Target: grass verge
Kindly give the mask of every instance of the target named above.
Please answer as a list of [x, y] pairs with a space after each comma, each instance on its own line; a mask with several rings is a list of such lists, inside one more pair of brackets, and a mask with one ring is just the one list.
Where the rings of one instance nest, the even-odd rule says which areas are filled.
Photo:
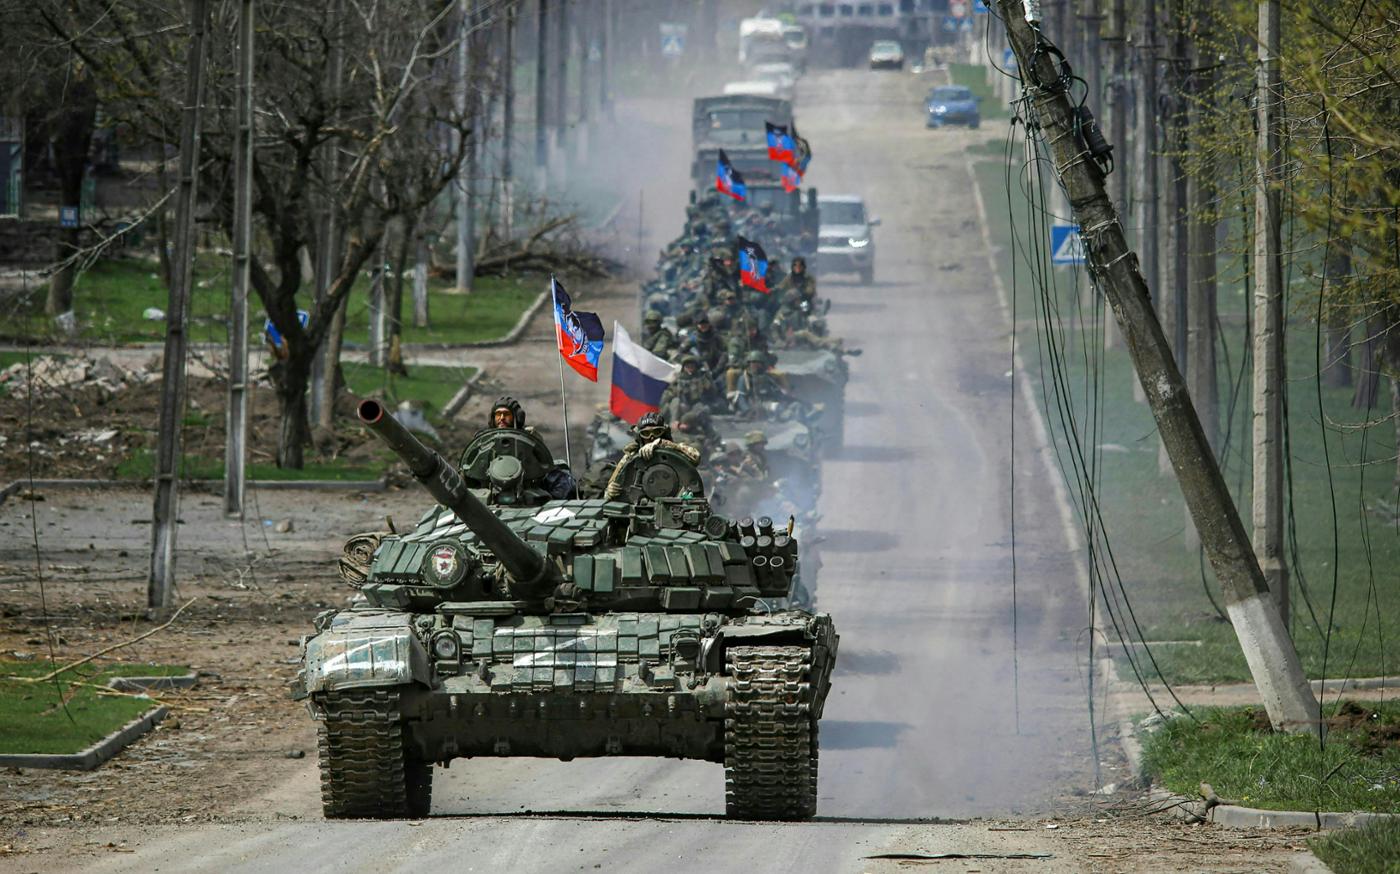
[[[280, 468], [271, 463], [253, 463], [248, 466], [248, 477], [254, 480], [298, 481], [364, 481], [377, 479], [384, 473], [380, 468], [336, 462], [307, 461], [303, 469]], [[148, 449], [138, 449], [117, 466], [117, 479], [150, 480], [154, 472], [154, 452]], [[221, 480], [224, 476], [223, 458], [216, 459], [199, 456], [185, 456], [181, 470], [185, 480]]]
[[1309, 841], [1309, 849], [1336, 874], [1397, 874], [1400, 870], [1400, 819], [1373, 823], [1360, 828], [1337, 831]]
[[[1186, 511], [1173, 475], [1159, 473], [1156, 427], [1147, 405], [1134, 397], [1135, 375], [1123, 346], [1104, 351], [1090, 296], [1078, 292], [1075, 277], [1058, 267], [1049, 297], [1063, 355], [1062, 405], [1055, 397], [1042, 301], [1024, 252], [1045, 251], [1046, 220], [1039, 218], [1024, 194], [1019, 150], [1014, 150], [1010, 180], [997, 143], [996, 160], [978, 160], [973, 166], [988, 212], [1002, 278], [1015, 297], [1018, 346], [1063, 463], [1070, 463], [1063, 410], [1071, 410], [1081, 433], [1087, 462], [1096, 466], [1097, 498], [1123, 586], [1105, 581], [1125, 636], [1135, 640], [1201, 642], [1197, 645], [1158, 645], [1136, 663], [1147, 680], [1187, 684], [1251, 679], [1230, 624], [1219, 610], [1219, 586], [1197, 552], [1186, 549]], [[1295, 308], [1304, 289], [1295, 283], [1287, 362], [1292, 486], [1291, 516], [1292, 633], [1308, 676], [1336, 678], [1390, 674], [1396, 666], [1381, 644], [1400, 635], [1400, 611], [1395, 610], [1387, 569], [1400, 566], [1400, 534], [1395, 511], [1393, 426], [1359, 429], [1354, 426], [1385, 413], [1351, 408], [1351, 388], [1321, 387], [1321, 409], [1329, 423], [1325, 448], [1315, 363], [1316, 326]], [[1240, 271], [1222, 255], [1218, 304], [1222, 338], [1218, 350], [1224, 475], [1247, 526], [1251, 492], [1249, 373], [1240, 371], [1245, 341], [1245, 292], [1240, 282], [1227, 279]], [[1133, 667], [1119, 655], [1120, 676], [1133, 678]]]
[[1196, 796], [1203, 781], [1211, 784], [1220, 799], [1250, 807], [1285, 810], [1392, 812], [1400, 808], [1400, 704], [1388, 703], [1362, 708], [1351, 703], [1333, 720], [1325, 747], [1309, 736], [1272, 732], [1262, 711], [1251, 708], [1209, 708], [1196, 711], [1197, 722], [1183, 716], [1172, 719], [1144, 741], [1144, 769], [1158, 784], [1179, 795]]
[[[129, 258], [102, 259], [77, 279], [74, 291], [74, 308], [79, 326], [78, 341], [125, 344], [161, 342], [165, 333], [164, 319], [146, 319], [148, 309], [166, 310], [169, 295], [154, 262]], [[449, 280], [429, 279], [430, 328], [404, 327], [404, 342], [458, 344], [502, 338], [547, 284], [547, 279], [530, 275], [514, 277], [477, 277], [472, 295], [453, 294]], [[230, 272], [228, 259], [206, 251], [198, 256], [190, 308], [190, 341], [226, 343]], [[31, 336], [36, 342], [66, 342], [42, 311], [42, 292], [32, 297], [29, 307], [6, 333]], [[362, 274], [352, 289], [347, 308], [347, 342], [367, 343], [369, 274]], [[263, 321], [262, 309], [254, 299], [250, 324], [253, 342], [259, 342]], [[404, 306], [411, 317], [411, 298], [406, 288]], [[311, 290], [307, 288], [301, 299], [304, 309]]]
[[[53, 670], [47, 662], [26, 662], [0, 661], [0, 752], [26, 754], [69, 754], [81, 751], [152, 708], [152, 700], [137, 695], [109, 694], [102, 688], [109, 679], [121, 676], [169, 676], [188, 673], [187, 667], [165, 665], [131, 664], [96, 666], [90, 664], [60, 674], [56, 682], [31, 683], [12, 678], [39, 678]], [[66, 700], [66, 708], [59, 703]]]
[[475, 367], [448, 367], [421, 365], [410, 367], [408, 376], [397, 376], [384, 369], [366, 364], [345, 362], [342, 366], [349, 389], [356, 395], [365, 396], [376, 394], [395, 404], [405, 400], [423, 403], [431, 416], [445, 408], [451, 399], [476, 373]]
[[949, 66], [949, 75], [951, 84], [967, 87], [980, 99], [979, 109], [983, 120], [1005, 119], [1010, 117], [1010, 111], [1001, 101], [994, 88], [987, 83], [986, 68], [979, 65], [952, 62]]

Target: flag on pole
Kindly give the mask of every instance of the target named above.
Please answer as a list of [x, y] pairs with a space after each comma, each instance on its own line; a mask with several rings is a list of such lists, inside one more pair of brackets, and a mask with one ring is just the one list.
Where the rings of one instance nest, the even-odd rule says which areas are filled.
[[797, 169], [790, 165], [783, 165], [781, 172], [781, 181], [785, 192], [792, 192], [798, 189], [802, 180], [801, 175]]
[[744, 285], [766, 294], [770, 292], [765, 280], [768, 268], [768, 259], [762, 247], [757, 243], [738, 237], [737, 242], [739, 253], [740, 281]]
[[716, 189], [740, 201], [746, 200], [747, 190], [743, 176], [736, 170], [722, 148], [719, 153], [716, 169]]
[[672, 382], [680, 368], [651, 353], [631, 340], [630, 335], [619, 323], [615, 322], [613, 347], [614, 353], [610, 407], [612, 413], [630, 424], [635, 424], [646, 412], [659, 412], [661, 397], [668, 384]]
[[796, 160], [795, 153], [795, 144], [792, 137], [785, 126], [775, 125], [770, 122], [765, 122], [768, 152], [769, 158], [786, 164], [791, 164]]
[[797, 170], [799, 177], [804, 176], [812, 157], [812, 152], [809, 141], [798, 134], [794, 120], [791, 133], [794, 146], [794, 159], [790, 164]]
[[597, 368], [604, 342], [604, 328], [597, 314], [572, 310], [570, 298], [562, 284], [551, 276], [551, 290], [554, 306], [557, 345], [563, 361], [587, 379], [596, 382], [598, 377]]

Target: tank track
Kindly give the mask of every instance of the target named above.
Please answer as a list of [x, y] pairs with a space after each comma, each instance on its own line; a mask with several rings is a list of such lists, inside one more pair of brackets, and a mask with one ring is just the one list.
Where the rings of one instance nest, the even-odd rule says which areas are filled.
[[725, 742], [726, 814], [732, 818], [764, 820], [791, 820], [812, 817], [816, 811], [818, 776], [818, 732], [811, 705], [811, 650], [801, 646], [730, 646], [725, 651], [730, 683], [725, 703]]
[[318, 699], [324, 715], [317, 728], [323, 810], [326, 818], [398, 818], [427, 816], [431, 800], [432, 763], [414, 760], [406, 751], [397, 692], [382, 690], [354, 690], [328, 693]]

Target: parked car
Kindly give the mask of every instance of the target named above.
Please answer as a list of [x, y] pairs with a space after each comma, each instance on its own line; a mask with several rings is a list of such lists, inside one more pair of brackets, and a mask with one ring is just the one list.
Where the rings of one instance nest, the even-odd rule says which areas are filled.
[[925, 109], [926, 128], [940, 128], [949, 124], [963, 124], [972, 129], [980, 127], [980, 97], [973, 94], [969, 88], [961, 86], [940, 86], [932, 90], [927, 97]]
[[869, 65], [871, 70], [882, 69], [889, 69], [902, 70], [905, 62], [904, 52], [899, 42], [891, 40], [877, 40], [872, 44], [869, 55]]
[[818, 195], [819, 216], [817, 268], [820, 273], [849, 272], [859, 273], [862, 283], [870, 284], [874, 279], [874, 262], [875, 248], [872, 229], [880, 223], [880, 219], [868, 216], [863, 199], [857, 195]]

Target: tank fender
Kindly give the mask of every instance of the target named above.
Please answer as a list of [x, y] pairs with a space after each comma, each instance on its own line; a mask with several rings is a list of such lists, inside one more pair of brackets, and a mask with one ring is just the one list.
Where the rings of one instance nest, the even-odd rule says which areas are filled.
[[304, 642], [303, 673], [299, 698], [319, 692], [351, 688], [393, 686], [416, 683], [431, 687], [432, 681], [428, 652], [410, 626], [410, 617], [405, 614], [356, 616], [341, 614], [333, 618], [326, 629]]

